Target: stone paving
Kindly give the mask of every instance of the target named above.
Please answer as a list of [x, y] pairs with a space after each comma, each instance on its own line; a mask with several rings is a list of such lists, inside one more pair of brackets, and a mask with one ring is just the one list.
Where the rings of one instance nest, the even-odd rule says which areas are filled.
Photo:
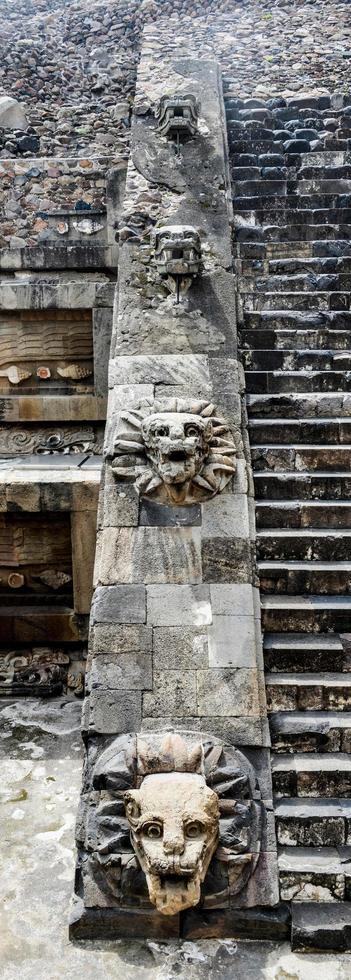
[[96, 980], [149, 980], [233, 980], [236, 976], [243, 980], [319, 980], [322, 969], [329, 980], [348, 980], [351, 974], [351, 954], [327, 956], [292, 954], [288, 945], [269, 942], [227, 941], [126, 943], [122, 941], [105, 944], [73, 944], [68, 941], [67, 913], [74, 870], [74, 827], [81, 777], [81, 747], [79, 733], [79, 705], [74, 703], [23, 701], [2, 706], [0, 713], [0, 797], [2, 852], [0, 863], [0, 890], [4, 899], [0, 916], [0, 956], [2, 980], [62, 980]]

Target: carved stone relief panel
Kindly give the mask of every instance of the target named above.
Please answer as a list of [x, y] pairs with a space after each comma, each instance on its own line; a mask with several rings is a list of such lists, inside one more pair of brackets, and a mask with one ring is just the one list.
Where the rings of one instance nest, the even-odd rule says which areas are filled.
[[9, 600], [11, 596], [15, 602], [62, 604], [72, 604], [73, 595], [72, 576], [71, 532], [69, 514], [40, 515], [9, 513], [0, 517], [0, 598]]
[[203, 908], [221, 908], [243, 891], [258, 862], [265, 814], [254, 769], [242, 753], [212, 737], [190, 732], [163, 731], [119, 736], [99, 756], [88, 773], [89, 784], [83, 808], [83, 818], [78, 835], [84, 850], [82, 868], [86, 904], [149, 907], [150, 903], [166, 916], [200, 903]]
[[0, 649], [0, 697], [8, 697], [37, 696], [42, 697], [57, 696], [63, 693], [82, 698], [84, 691], [85, 658], [83, 648], [59, 648], [44, 645], [38, 646], [13, 649]]
[[104, 429], [102, 425], [83, 425], [79, 427], [73, 424], [62, 425], [58, 422], [44, 425], [40, 422], [36, 425], [23, 422], [23, 425], [0, 425], [0, 455], [8, 456], [30, 454], [36, 455], [69, 454], [88, 454], [101, 455], [103, 450]]
[[88, 310], [26, 310], [2, 313], [0, 317], [0, 394], [15, 392], [22, 393], [29, 392], [33, 394], [85, 392], [92, 390], [94, 370], [93, 347], [92, 311]]
[[120, 414], [114, 439], [113, 472], [118, 479], [134, 479], [141, 496], [149, 496], [158, 501], [185, 505], [210, 497], [223, 490], [235, 471], [235, 444], [227, 422], [212, 403], [173, 398], [156, 401], [144, 400]]

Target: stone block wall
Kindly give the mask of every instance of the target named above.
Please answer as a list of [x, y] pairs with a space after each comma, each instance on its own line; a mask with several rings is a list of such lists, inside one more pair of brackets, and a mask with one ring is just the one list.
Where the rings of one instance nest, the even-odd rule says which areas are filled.
[[17, 249], [54, 242], [61, 246], [73, 240], [88, 244], [110, 241], [106, 211], [106, 189], [107, 175], [115, 167], [118, 173], [124, 170], [123, 164], [116, 167], [116, 156], [52, 159], [48, 158], [0, 159], [0, 247]]

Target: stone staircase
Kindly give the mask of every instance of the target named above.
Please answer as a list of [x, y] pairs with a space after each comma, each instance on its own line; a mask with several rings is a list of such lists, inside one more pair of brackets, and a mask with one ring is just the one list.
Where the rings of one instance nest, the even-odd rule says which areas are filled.
[[272, 740], [272, 764], [282, 901], [339, 902], [351, 899], [351, 521], [351, 98], [339, 96], [246, 101], [231, 97], [229, 79], [225, 91], [234, 212], [234, 252], [238, 286], [238, 324], [241, 355], [246, 375], [247, 406], [256, 499], [257, 555], [261, 592], [267, 696]]

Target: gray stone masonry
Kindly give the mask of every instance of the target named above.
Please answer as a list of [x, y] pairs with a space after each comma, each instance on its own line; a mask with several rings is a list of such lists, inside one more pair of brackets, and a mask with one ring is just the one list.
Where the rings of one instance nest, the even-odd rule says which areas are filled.
[[[128, 906], [131, 918], [137, 911], [135, 900], [126, 894], [125, 871], [113, 893], [105, 887], [114, 871], [103, 871], [88, 826], [93, 828], [98, 799], [92, 790], [93, 768], [105, 746], [118, 734], [184, 728], [216, 736], [248, 753], [257, 778], [265, 815], [258, 864], [237, 895], [234, 885], [238, 871], [228, 870], [229, 894], [219, 880], [211, 886], [216, 909], [228, 907], [228, 893], [233, 907], [271, 906], [278, 902], [276, 850], [272, 813], [269, 746], [254, 548], [254, 529], [245, 419], [241, 412], [242, 376], [236, 357], [235, 281], [232, 269], [230, 200], [224, 111], [217, 63], [179, 58], [151, 27], [147, 32], [139, 72], [132, 128], [132, 144], [119, 237], [119, 287], [112, 334], [104, 470], [100, 496], [94, 594], [91, 618], [88, 679], [83, 728], [88, 747], [82, 799], [86, 832], [80, 837], [77, 881], [82, 910], [74, 920], [74, 936], [87, 927], [83, 903], [88, 907], [91, 935], [104, 935], [104, 913]], [[178, 148], [157, 132], [155, 111], [159, 98], [166, 93], [194, 95], [200, 102], [198, 134]], [[187, 427], [181, 428], [190, 413], [190, 429], [204, 433], [197, 469], [180, 494], [179, 485], [163, 479], [166, 449], [158, 449], [165, 432], [177, 431], [177, 467], [182, 437], [187, 445]], [[179, 239], [173, 262], [179, 269], [182, 232], [200, 242], [201, 254], [196, 274], [163, 272], [168, 261], [165, 244], [160, 273], [155, 256], [155, 241]], [[151, 936], [149, 918], [145, 917], [144, 933]], [[176, 921], [168, 927], [179, 932]]]

